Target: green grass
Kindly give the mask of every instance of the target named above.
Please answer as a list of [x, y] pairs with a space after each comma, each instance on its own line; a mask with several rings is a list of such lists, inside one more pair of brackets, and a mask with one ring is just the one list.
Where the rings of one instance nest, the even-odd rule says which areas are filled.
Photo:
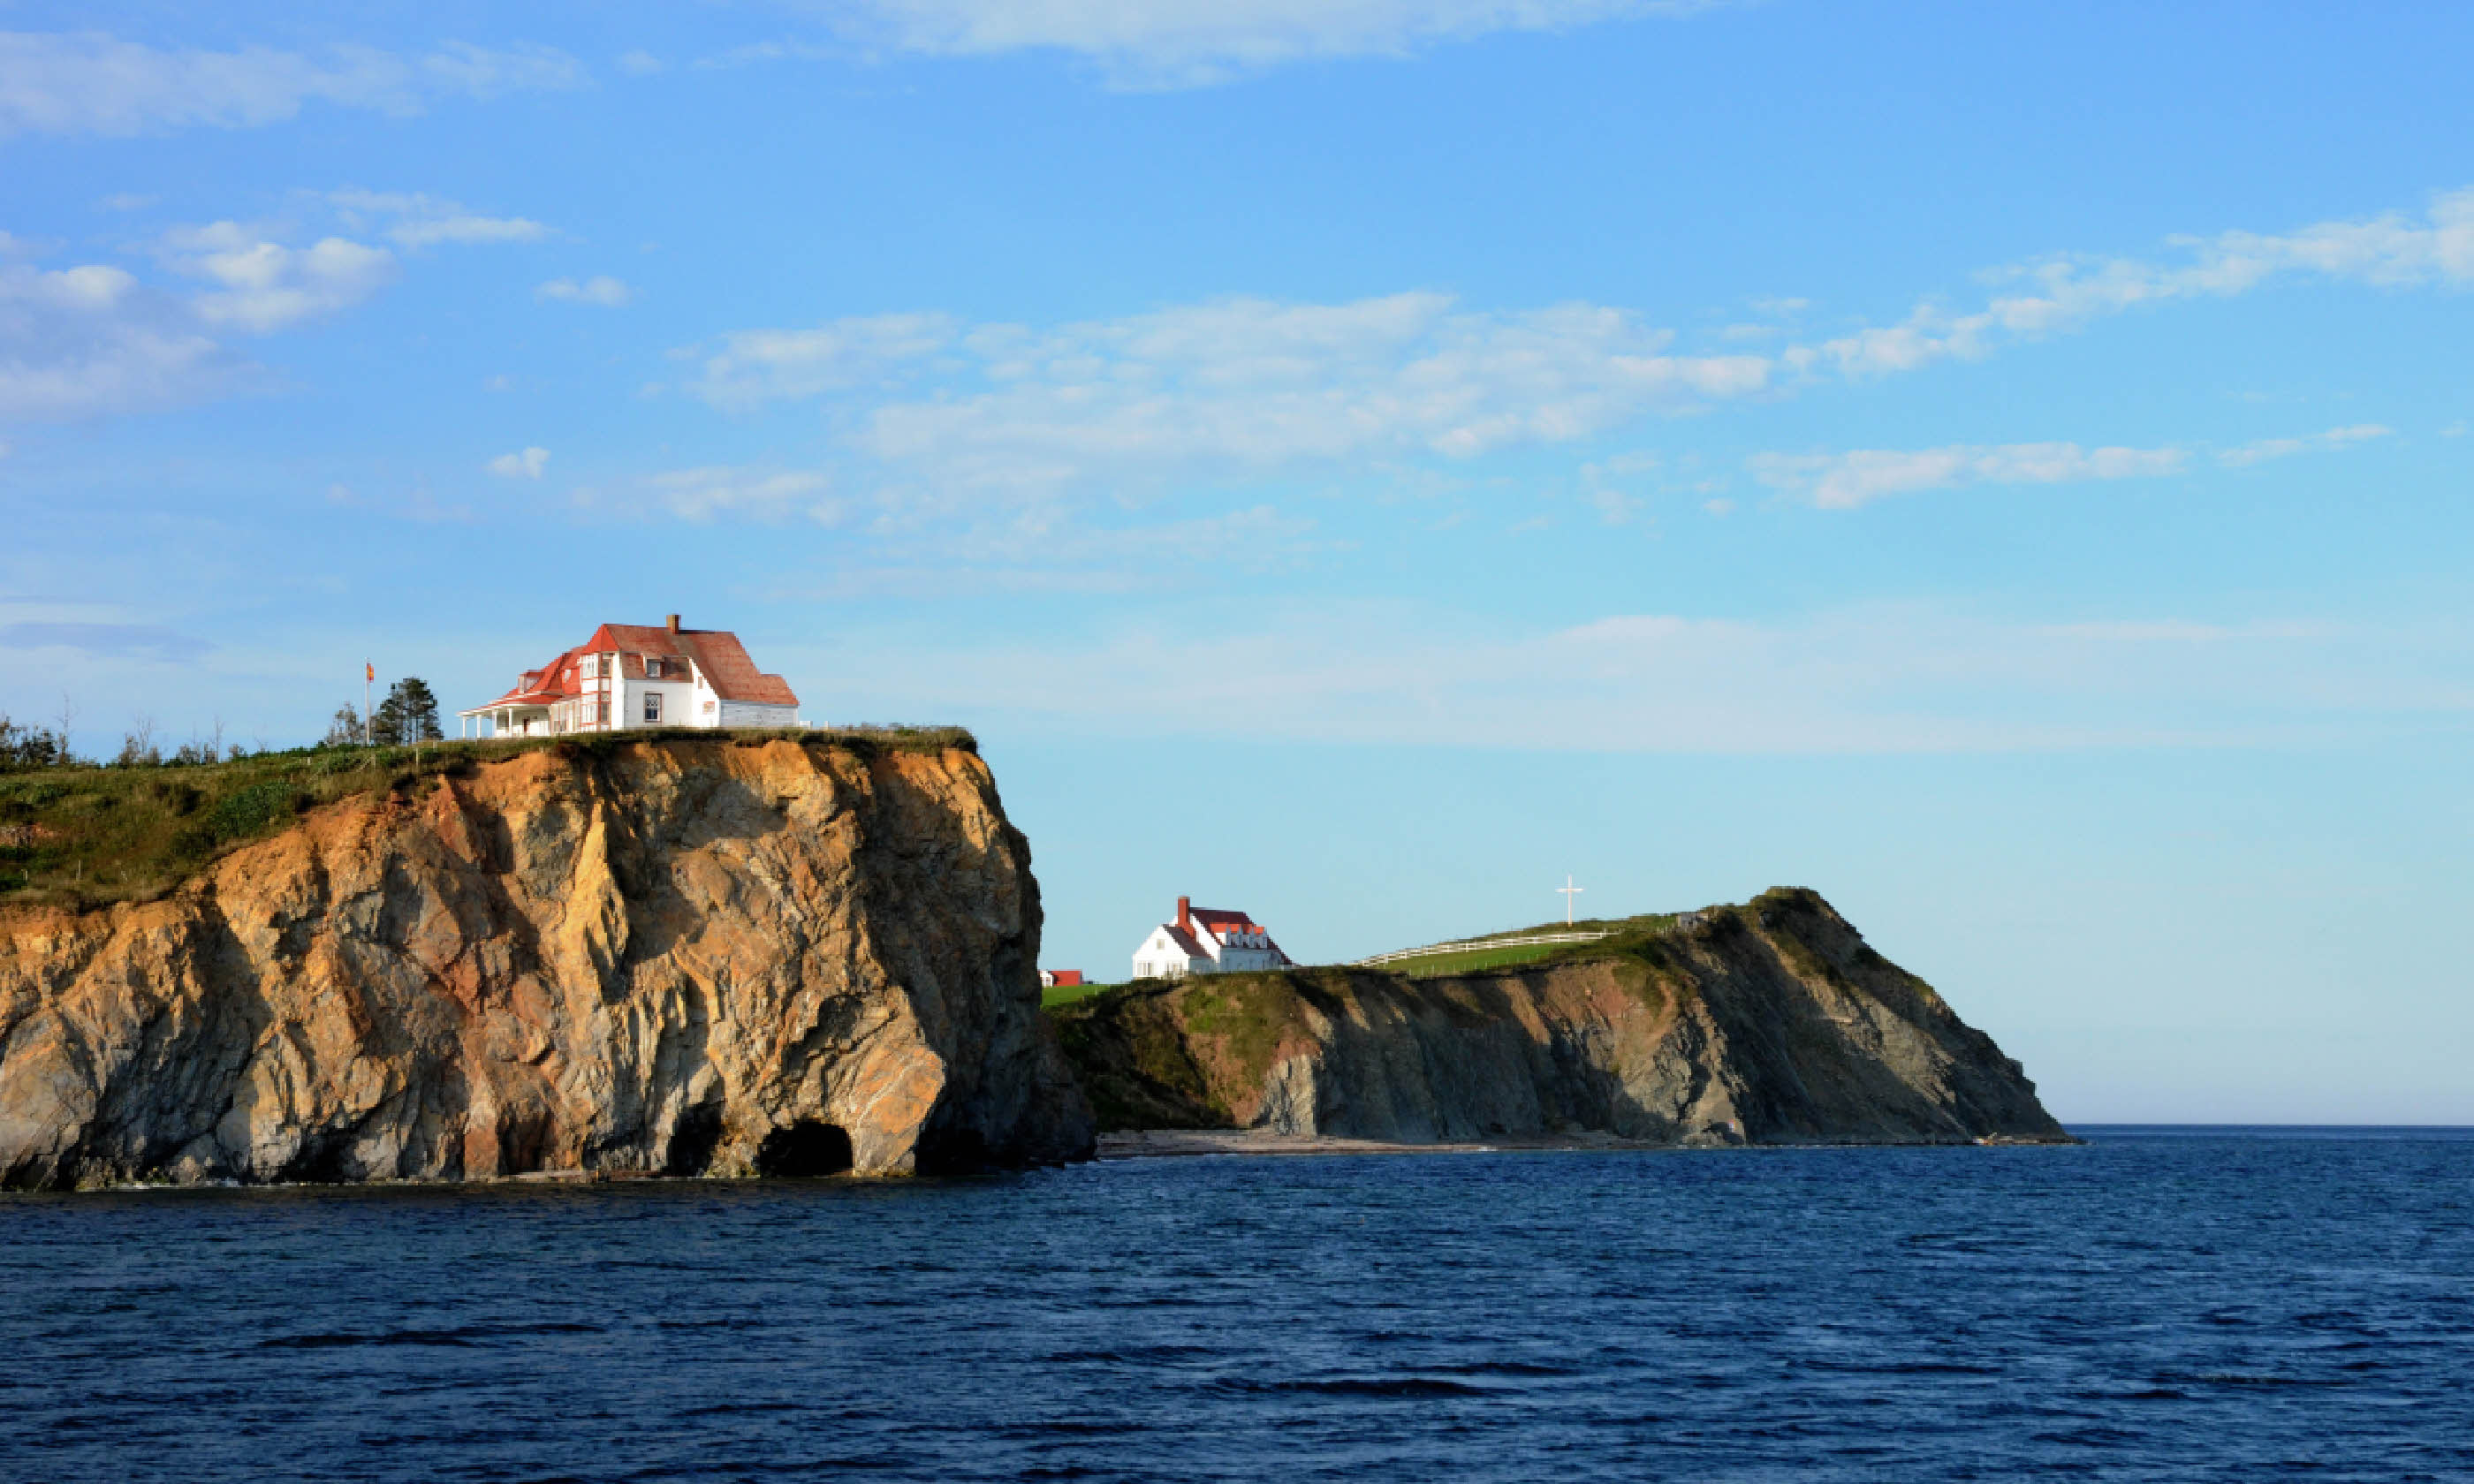
[[1517, 947], [1466, 950], [1394, 961], [1377, 967], [1382, 971], [1412, 977], [1424, 977], [1457, 974], [1511, 966], [1545, 958], [1571, 945], [1531, 945]]
[[[1475, 972], [1531, 963], [1597, 956], [1640, 943], [1674, 926], [1674, 914], [1647, 914], [1629, 918], [1578, 920], [1569, 923], [1554, 922], [1491, 933], [1460, 941], [1464, 945], [1441, 952], [1371, 966], [1381, 971], [1411, 977], [1430, 977]], [[1593, 941], [1493, 947], [1486, 945], [1492, 940], [1588, 932], [1606, 935]]]
[[1105, 984], [1087, 983], [1079, 985], [1042, 989], [1041, 1005], [1044, 1010], [1069, 1004], [1114, 988]]
[[728, 731], [670, 729], [495, 741], [430, 743], [418, 748], [324, 748], [262, 754], [216, 764], [136, 767], [73, 766], [0, 774], [0, 904], [86, 906], [160, 898], [233, 848], [278, 833], [311, 807], [380, 789], [409, 792], [445, 774], [466, 775], [478, 765], [546, 748], [569, 747], [595, 753], [645, 741], [758, 745], [782, 739], [827, 743], [861, 751], [935, 752], [954, 747], [977, 751], [970, 734], [958, 729], [875, 728], [828, 730]]

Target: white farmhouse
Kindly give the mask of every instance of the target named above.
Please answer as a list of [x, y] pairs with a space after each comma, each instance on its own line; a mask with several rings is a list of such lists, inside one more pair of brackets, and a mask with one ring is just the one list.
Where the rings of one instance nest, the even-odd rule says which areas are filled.
[[583, 644], [565, 652], [544, 668], [524, 672], [510, 691], [486, 705], [458, 712], [467, 735], [520, 736], [663, 727], [767, 728], [799, 726], [796, 697], [780, 676], [760, 673], [734, 633], [682, 629], [678, 614], [670, 614], [665, 627], [604, 624]]
[[1294, 965], [1260, 924], [1253, 922], [1247, 913], [1192, 908], [1189, 898], [1179, 897], [1175, 922], [1159, 924], [1133, 953], [1132, 971], [1135, 978], [1177, 978], [1192, 974], [1288, 968]]

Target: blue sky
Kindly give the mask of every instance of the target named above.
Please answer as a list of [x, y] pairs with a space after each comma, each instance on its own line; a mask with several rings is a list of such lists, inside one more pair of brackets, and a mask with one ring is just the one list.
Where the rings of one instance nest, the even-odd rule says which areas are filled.
[[857, 0], [641, 7], [0, 5], [0, 709], [48, 719], [70, 695], [81, 747], [107, 750], [133, 721], [279, 745], [313, 737], [369, 658], [467, 705], [607, 619], [736, 628], [821, 721], [958, 721], [976, 729], [1038, 857], [1053, 961], [1112, 975], [1176, 893], [1254, 912], [1301, 958], [1335, 959], [1555, 915], [1567, 870], [1604, 912], [1681, 907], [1810, 884], [2025, 1061], [2063, 1117], [2474, 1121], [2474, 987], [2450, 932], [2468, 891], [2474, 328], [2474, 16], [2457, 6], [1637, 4], [1617, 0], [1224, 0], [1210, 4]]

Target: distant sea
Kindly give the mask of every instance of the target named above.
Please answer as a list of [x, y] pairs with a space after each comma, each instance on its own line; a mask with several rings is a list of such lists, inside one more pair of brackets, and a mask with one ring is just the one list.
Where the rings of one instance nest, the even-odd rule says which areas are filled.
[[789, 1478], [1978, 1480], [2392, 1480], [2474, 1478], [2474, 1130], [2091, 1127], [2085, 1148], [1878, 1149], [1156, 1160], [974, 1180], [188, 1191], [0, 1196], [0, 1477], [12, 1480], [632, 1480]]

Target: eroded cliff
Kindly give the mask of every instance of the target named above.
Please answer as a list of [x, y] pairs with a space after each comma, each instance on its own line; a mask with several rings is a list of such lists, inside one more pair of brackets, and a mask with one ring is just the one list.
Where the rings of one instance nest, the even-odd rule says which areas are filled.
[[84, 912], [43, 908], [0, 912], [0, 1185], [57, 1186], [115, 1181], [462, 1179], [558, 1170], [621, 1173], [897, 1172], [1077, 1158], [1089, 1150], [1091, 1117], [1037, 1009], [1038, 897], [1025, 839], [1006, 821], [987, 767], [965, 748], [912, 751], [820, 741], [700, 739], [562, 745], [320, 806], [284, 832], [229, 854], [165, 899]]
[[1474, 1140], [1589, 1132], [1662, 1143], [2065, 1141], [2069, 1137], [2042, 1107], [2021, 1066], [1952, 1011], [1928, 985], [1883, 959], [1816, 893], [1782, 889], [1744, 904], [1655, 922], [1537, 965], [1426, 979], [1348, 968], [1226, 975], [1113, 992], [1058, 1011], [1061, 1037], [1105, 1129], [1229, 1127], [1406, 1142]]

